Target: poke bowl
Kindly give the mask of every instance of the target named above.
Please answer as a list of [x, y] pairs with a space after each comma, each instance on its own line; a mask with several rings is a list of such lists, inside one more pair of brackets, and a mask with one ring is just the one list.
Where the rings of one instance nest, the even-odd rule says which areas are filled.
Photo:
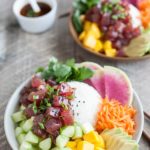
[[[65, 63], [59, 63], [55, 58], [51, 59], [47, 68], [39, 68], [40, 73], [36, 73], [20, 85], [16, 90], [10, 99], [5, 112], [4, 121], [5, 134], [10, 145], [13, 150], [71, 150], [96, 150], [109, 150], [113, 149], [118, 150], [123, 150], [124, 147], [130, 149], [138, 150], [138, 143], [142, 133], [144, 120], [143, 115], [143, 111], [141, 103], [137, 93], [133, 90], [131, 82], [125, 73], [119, 69], [109, 66], [105, 66], [104, 68], [97, 64], [92, 62], [84, 62], [76, 65], [73, 60], [69, 60]], [[112, 87], [115, 85], [114, 90]]]
[[150, 57], [150, 44], [149, 40], [150, 34], [149, 30], [150, 26], [150, 22], [148, 18], [150, 17], [150, 13], [148, 11], [150, 7], [148, 0], [138, 1], [135, 3], [130, 3], [133, 1], [121, 0], [114, 1], [106, 0], [99, 0], [91, 2], [87, 0], [85, 1], [79, 0], [75, 0], [73, 4], [73, 9], [70, 14], [69, 21], [69, 29], [71, 34], [73, 38], [80, 47], [85, 50], [98, 56], [109, 59], [120, 60], [134, 60], [145, 59]]

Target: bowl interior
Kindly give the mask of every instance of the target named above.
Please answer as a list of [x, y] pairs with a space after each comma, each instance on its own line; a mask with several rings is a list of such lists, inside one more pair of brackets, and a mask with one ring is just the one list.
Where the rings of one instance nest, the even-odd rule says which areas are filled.
[[150, 54], [145, 55], [141, 57], [117, 57], [119, 56], [115, 57], [109, 57], [104, 54], [96, 52], [95, 52], [89, 48], [85, 47], [80, 41], [78, 37], [78, 35], [73, 25], [72, 20], [72, 13], [70, 13], [69, 20], [69, 29], [72, 36], [76, 43], [83, 49], [91, 53], [100, 57], [101, 57], [112, 60], [126, 61], [139, 60], [150, 58]]
[[[20, 92], [23, 88], [30, 80], [31, 79], [28, 79], [19, 86], [13, 94], [9, 101], [7, 106], [6, 109], [4, 119], [4, 127], [6, 136], [9, 143], [13, 150], [18, 150], [18, 144], [15, 135], [15, 126], [13, 122], [11, 117], [14, 112], [17, 111], [18, 107], [19, 99]], [[139, 141], [142, 133], [144, 121], [143, 110], [140, 100], [138, 96], [134, 90], [134, 94], [133, 107], [135, 107], [137, 111], [137, 113], [135, 118], [136, 126], [136, 132], [133, 137], [138, 143]]]

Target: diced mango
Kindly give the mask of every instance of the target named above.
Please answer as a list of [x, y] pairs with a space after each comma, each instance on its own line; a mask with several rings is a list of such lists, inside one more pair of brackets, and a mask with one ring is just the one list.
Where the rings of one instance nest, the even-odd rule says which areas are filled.
[[91, 22], [87, 21], [85, 21], [84, 26], [84, 30], [87, 31], [89, 30], [91, 26]]
[[99, 39], [101, 37], [101, 33], [99, 28], [97, 24], [96, 23], [92, 23], [90, 29], [90, 31], [92, 31], [95, 37], [95, 38]]
[[82, 41], [84, 40], [86, 33], [84, 30], [79, 36], [79, 40]]
[[75, 140], [76, 144], [77, 144], [83, 140], [81, 139], [77, 139]]
[[116, 49], [110, 48], [112, 49], [109, 49], [105, 50], [105, 52], [106, 56], [110, 57], [114, 57], [118, 54], [117, 53]]
[[77, 146], [77, 150], [94, 150], [94, 145], [86, 141], [82, 141], [80, 142], [79, 142]]
[[99, 141], [99, 136], [97, 132], [93, 131], [92, 131], [88, 133], [83, 136], [83, 138], [84, 140], [94, 144], [94, 143], [98, 143]]
[[83, 45], [86, 47], [93, 49], [96, 47], [97, 40], [93, 35], [87, 34], [84, 39], [83, 41]]
[[100, 134], [99, 136], [99, 141], [94, 143], [96, 147], [105, 148], [105, 144], [104, 140]]
[[75, 141], [69, 141], [66, 146], [72, 149], [75, 148], [76, 148], [77, 144]]
[[94, 150], [106, 150], [100, 147], [95, 147]]
[[104, 50], [111, 49], [112, 49], [112, 45], [111, 41], [105, 41], [104, 44], [103, 48], [104, 46]]
[[96, 46], [94, 48], [95, 51], [98, 52], [102, 52], [103, 50], [103, 43], [99, 40], [97, 40]]

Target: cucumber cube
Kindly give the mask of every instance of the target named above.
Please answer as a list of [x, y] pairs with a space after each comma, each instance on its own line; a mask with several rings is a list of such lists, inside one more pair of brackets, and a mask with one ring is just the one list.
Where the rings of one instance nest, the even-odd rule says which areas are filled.
[[19, 111], [19, 112], [14, 113], [12, 116], [13, 121], [16, 123], [20, 122], [21, 121], [26, 119], [25, 114], [24, 116], [23, 111]]
[[33, 144], [37, 144], [39, 140], [37, 136], [30, 131], [26, 134], [25, 138], [25, 142], [26, 141]]
[[24, 140], [26, 135], [25, 133], [24, 133], [22, 133], [18, 135], [17, 138], [17, 139], [20, 145]]
[[75, 129], [75, 133], [73, 137], [73, 139], [82, 138], [83, 134], [81, 127], [78, 125], [74, 125]]
[[19, 125], [23, 130], [23, 126], [25, 122], [25, 120], [24, 120], [20, 122]]
[[22, 105], [20, 107], [21, 112], [22, 111], [24, 111], [26, 107]]
[[48, 138], [44, 140], [39, 143], [39, 146], [41, 150], [49, 150], [51, 147], [51, 138]]
[[22, 127], [25, 132], [28, 132], [32, 129], [33, 125], [33, 118], [29, 118], [31, 119], [26, 120], [23, 126]]
[[19, 150], [32, 150], [32, 145], [29, 143], [25, 141], [21, 144], [21, 145]]
[[56, 145], [60, 148], [64, 148], [68, 142], [69, 140], [69, 138], [63, 135], [59, 135], [56, 139]]
[[93, 126], [89, 123], [85, 123], [82, 125], [82, 129], [84, 133], [85, 134], [91, 131], [95, 131], [94, 130]]
[[62, 131], [61, 134], [67, 137], [73, 137], [75, 132], [75, 127], [73, 126], [69, 126], [65, 127]]
[[23, 133], [23, 129], [20, 127], [16, 127], [15, 132], [16, 137], [22, 133]]
[[56, 147], [55, 147], [50, 150], [62, 150], [60, 148]]

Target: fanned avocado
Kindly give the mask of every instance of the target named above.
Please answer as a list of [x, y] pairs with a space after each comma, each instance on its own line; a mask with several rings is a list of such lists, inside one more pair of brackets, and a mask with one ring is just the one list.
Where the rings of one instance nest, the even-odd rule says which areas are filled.
[[142, 56], [149, 52], [150, 50], [150, 30], [147, 31], [143, 33], [139, 36], [131, 41], [129, 45], [128, 46], [124, 48], [124, 52], [127, 56], [132, 57]]
[[138, 150], [139, 147], [137, 143], [135, 142], [137, 141], [132, 140], [132, 137], [126, 133], [123, 129], [119, 128], [114, 128], [116, 129], [107, 130], [103, 131], [101, 135], [104, 139], [106, 144], [106, 149], [109, 150]]

